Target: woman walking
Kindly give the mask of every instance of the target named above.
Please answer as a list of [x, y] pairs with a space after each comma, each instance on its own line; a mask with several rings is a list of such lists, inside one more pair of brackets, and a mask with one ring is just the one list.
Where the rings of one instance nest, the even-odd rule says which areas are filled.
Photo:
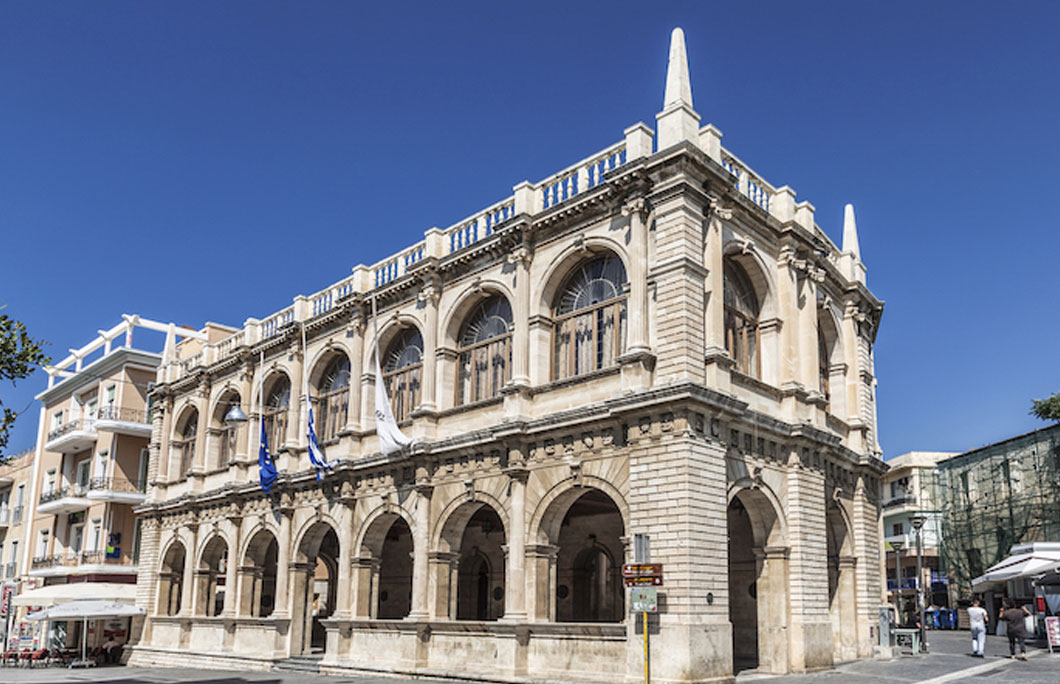
[[1010, 646], [1010, 659], [1016, 659], [1015, 647], [1018, 640], [1020, 648], [1020, 656], [1023, 660], [1027, 660], [1025, 645], [1026, 636], [1025, 617], [1031, 614], [1023, 607], [1017, 607], [1013, 599], [1006, 599], [1004, 603], [1005, 609], [1002, 617], [1007, 623], [1006, 627]]

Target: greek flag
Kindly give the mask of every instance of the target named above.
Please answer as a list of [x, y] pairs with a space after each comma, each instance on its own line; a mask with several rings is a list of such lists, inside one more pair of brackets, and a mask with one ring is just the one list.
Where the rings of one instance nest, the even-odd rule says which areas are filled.
[[272, 456], [269, 452], [264, 419], [261, 422], [261, 436], [259, 452], [259, 475], [261, 488], [268, 494], [277, 479], [278, 475]]
[[327, 462], [324, 455], [319, 446], [315, 432], [313, 410], [311, 401], [308, 410], [308, 451], [311, 462], [316, 470], [316, 477], [317, 481], [321, 481], [325, 475], [326, 471], [332, 469], [332, 465]]

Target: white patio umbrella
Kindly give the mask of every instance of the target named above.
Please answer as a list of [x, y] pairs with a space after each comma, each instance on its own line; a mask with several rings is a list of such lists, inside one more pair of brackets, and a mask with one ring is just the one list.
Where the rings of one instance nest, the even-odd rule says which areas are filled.
[[83, 619], [81, 660], [83, 663], [86, 659], [87, 620], [92, 619], [116, 617], [129, 617], [143, 615], [147, 612], [141, 607], [118, 602], [103, 600], [83, 600], [67, 602], [26, 615], [28, 620], [60, 620]]

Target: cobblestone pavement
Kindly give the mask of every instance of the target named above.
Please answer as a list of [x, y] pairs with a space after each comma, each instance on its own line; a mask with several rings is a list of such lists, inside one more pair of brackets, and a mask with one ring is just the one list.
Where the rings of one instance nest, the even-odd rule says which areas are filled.
[[[1004, 682], [1008, 684], [1057, 684], [1060, 680], [1060, 652], [1054, 655], [1044, 648], [1028, 647], [1029, 660], [1025, 662], [1009, 660], [1007, 638], [988, 637], [986, 659], [970, 657], [971, 644], [967, 632], [932, 632], [928, 639], [931, 653], [915, 657], [906, 656], [887, 661], [871, 660], [843, 664], [833, 669], [805, 675], [771, 676], [748, 672], [737, 677], [738, 684], [927, 684]], [[110, 667], [88, 670], [68, 670], [59, 668], [23, 669], [0, 669], [0, 684], [59, 684], [85, 682], [112, 684], [410, 684], [431, 684], [437, 680], [384, 677], [330, 676], [285, 672], [247, 672]]]

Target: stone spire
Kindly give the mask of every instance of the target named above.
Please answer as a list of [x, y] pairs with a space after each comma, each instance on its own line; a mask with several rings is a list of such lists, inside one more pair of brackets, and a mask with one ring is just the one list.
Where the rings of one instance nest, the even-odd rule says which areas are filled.
[[693, 104], [683, 29], [678, 27], [672, 31], [664, 99], [664, 110], [674, 105], [684, 104], [691, 108]]
[[843, 253], [851, 253], [860, 261], [861, 258], [853, 204], [845, 204], [842, 249]]
[[656, 115], [658, 148], [660, 150], [685, 141], [694, 143], [698, 142], [700, 117], [693, 108], [689, 71], [683, 32], [681, 28], [675, 28], [672, 33], [667, 72], [663, 111]]

